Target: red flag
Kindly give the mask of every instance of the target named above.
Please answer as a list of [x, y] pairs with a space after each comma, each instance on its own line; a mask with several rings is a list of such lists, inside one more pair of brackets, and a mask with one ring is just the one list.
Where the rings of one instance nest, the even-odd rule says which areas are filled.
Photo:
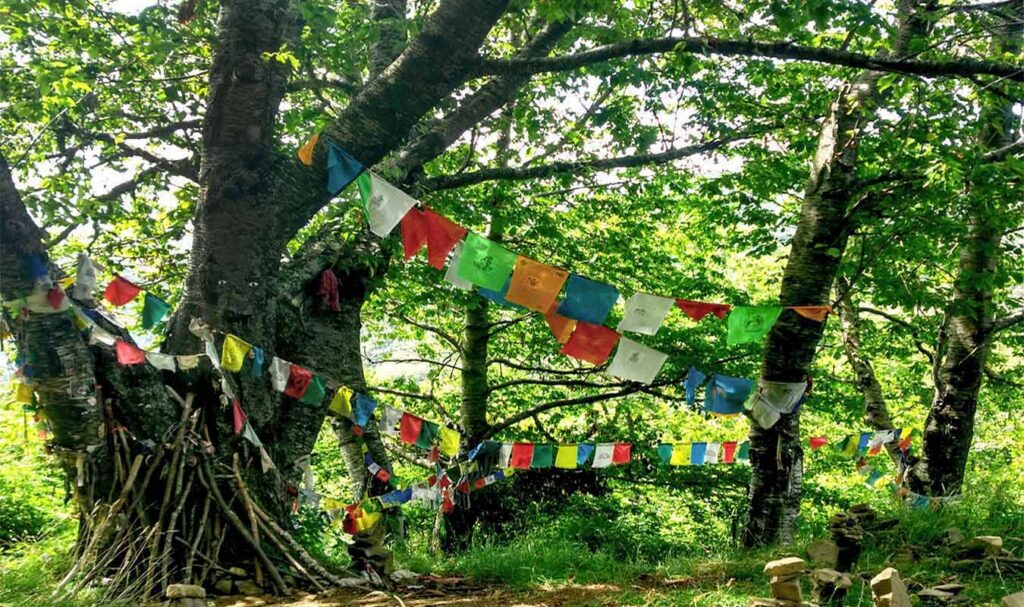
[[597, 325], [580, 321], [566, 343], [561, 350], [561, 353], [597, 365], [604, 364], [620, 337], [618, 333], [602, 325]]
[[709, 313], [713, 314], [720, 319], [724, 318], [731, 308], [730, 304], [724, 304], [700, 302], [682, 299], [677, 299], [676, 304], [681, 309], [693, 320], [698, 321], [702, 319]]
[[241, 406], [237, 398], [232, 401], [234, 434], [240, 434], [247, 419], [247, 416]]
[[136, 346], [122, 340], [118, 339], [115, 343], [116, 358], [118, 363], [124, 365], [133, 365], [145, 363], [145, 352]]
[[476, 489], [481, 489], [485, 487], [486, 485], [486, 479], [483, 477], [479, 477], [481, 478], [478, 478], [474, 481], [473, 486]]
[[381, 482], [386, 484], [390, 480], [391, 476], [390, 472], [382, 467], [375, 475], [375, 478]]
[[522, 469], [529, 469], [533, 458], [533, 451], [534, 447], [532, 443], [522, 443], [516, 442], [513, 446], [509, 464], [511, 468]]
[[723, 442], [721, 446], [721, 463], [734, 463], [737, 446], [737, 441], [729, 441], [727, 442]]
[[295, 364], [290, 364], [290, 371], [284, 394], [293, 398], [298, 399], [302, 398], [305, 394], [313, 378], [312, 371], [301, 367]]
[[410, 259], [427, 243], [428, 229], [428, 225], [425, 213], [417, 208], [412, 208], [400, 221], [405, 261]]
[[403, 412], [400, 422], [400, 438], [404, 443], [415, 444], [420, 434], [422, 427], [423, 419], [408, 413]]
[[119, 276], [106, 286], [104, 297], [112, 304], [118, 306], [124, 305], [131, 301], [141, 290], [141, 288]]
[[910, 448], [912, 440], [912, 435], [908, 435], [907, 437], [899, 442], [898, 447], [901, 451], [906, 451]]
[[341, 312], [338, 287], [338, 281], [334, 272], [330, 268], [326, 268], [320, 275], [318, 287], [318, 293], [324, 305], [334, 312]]
[[812, 450], [816, 450], [829, 443], [828, 437], [820, 436], [818, 437], [812, 437], [809, 439], [809, 443]]
[[463, 481], [457, 485], [456, 485], [455, 489], [458, 491], [467, 495], [470, 493], [470, 486], [468, 481]]
[[47, 297], [48, 302], [55, 310], [59, 308], [65, 297], [65, 294], [61, 288], [57, 286], [53, 286], [48, 292]]
[[618, 465], [621, 464], [629, 464], [631, 453], [631, 444], [625, 443], [615, 443], [613, 450], [612, 464]]
[[443, 269], [448, 255], [455, 246], [466, 234], [468, 230], [427, 207], [423, 213], [427, 229], [426, 238], [428, 257], [428, 263], [436, 269]]

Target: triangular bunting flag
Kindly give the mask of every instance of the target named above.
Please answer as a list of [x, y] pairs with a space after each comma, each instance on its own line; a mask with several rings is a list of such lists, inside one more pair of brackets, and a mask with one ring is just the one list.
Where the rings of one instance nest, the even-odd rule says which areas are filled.
[[371, 232], [383, 238], [389, 235], [407, 213], [416, 205], [417, 201], [401, 190], [395, 187], [372, 172], [366, 171], [359, 176], [357, 182], [363, 206]]
[[118, 339], [115, 343], [115, 349], [117, 362], [122, 365], [134, 365], [146, 363], [146, 353], [138, 347], [123, 340]]
[[141, 291], [141, 287], [138, 286], [119, 276], [117, 276], [105, 289], [104, 296], [110, 303], [116, 306], [121, 306], [126, 304], [132, 300]]
[[330, 141], [328, 149], [327, 169], [328, 175], [326, 190], [332, 196], [336, 195], [344, 189], [361, 174], [364, 168], [359, 162], [342, 149]]
[[728, 304], [711, 303], [692, 301], [684, 299], [676, 299], [676, 305], [694, 321], [699, 321], [710, 313], [716, 316], [720, 319], [724, 319], [732, 307]]
[[413, 207], [400, 221], [404, 255], [404, 259], [407, 261], [416, 255], [416, 254], [427, 242], [427, 224], [424, 212]]
[[830, 305], [821, 305], [819, 306], [792, 306], [789, 308], [804, 317], [819, 322], [824, 322], [832, 309]]
[[467, 234], [468, 230], [429, 208], [425, 208], [424, 214], [427, 231], [427, 237], [428, 263], [438, 270], [443, 269], [447, 256], [452, 250], [463, 238]]
[[301, 146], [297, 152], [297, 156], [301, 163], [306, 166], [313, 166], [313, 157], [316, 145], [319, 139], [319, 133], [314, 133], [307, 141], [306, 143]]
[[163, 300], [147, 292], [144, 297], [144, 303], [142, 313], [142, 328], [147, 329], [151, 329], [164, 318], [170, 309], [170, 305]]

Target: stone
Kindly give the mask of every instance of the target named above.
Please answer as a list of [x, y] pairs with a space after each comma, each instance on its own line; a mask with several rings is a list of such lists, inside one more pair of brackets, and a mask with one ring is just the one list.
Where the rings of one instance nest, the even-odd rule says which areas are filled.
[[960, 593], [965, 589], [965, 585], [954, 583], [949, 583], [947, 584], [937, 585], [933, 587], [936, 590], [938, 590], [951, 593], [955, 595]]
[[927, 604], [946, 604], [955, 597], [955, 594], [933, 588], [929, 588], [916, 593], [921, 602]]
[[175, 607], [207, 607], [206, 601], [200, 598], [194, 598], [190, 597], [188, 598], [179, 598], [175, 604], [174, 603]]
[[240, 578], [244, 578], [248, 577], [248, 573], [243, 569], [239, 567], [232, 567], [228, 569], [228, 573], [233, 576]]
[[1024, 592], [1020, 592], [1001, 598], [1000, 607], [1024, 607]]
[[955, 545], [964, 541], [964, 537], [960, 529], [956, 527], [953, 527], [946, 529], [943, 535], [944, 542], [948, 545]]
[[983, 550], [986, 556], [998, 556], [1002, 553], [1003, 542], [1002, 538], [998, 536], [976, 536], [967, 542], [966, 547], [969, 550]]
[[191, 598], [206, 598], [206, 591], [202, 586], [183, 584], [169, 584], [165, 593], [166, 598], [170, 599]]
[[804, 560], [797, 557], [788, 557], [767, 563], [764, 568], [764, 573], [772, 576], [783, 577], [802, 572], [804, 570], [806, 563]]
[[816, 564], [823, 565], [829, 568], [835, 568], [838, 561], [839, 553], [839, 548], [835, 541], [827, 540], [820, 540], [814, 542], [808, 546], [807, 550], [810, 561]]
[[891, 558], [889, 562], [894, 565], [907, 565], [915, 563], [919, 560], [917, 555], [913, 549], [909, 547], [903, 547], [898, 550]]
[[909, 596], [897, 570], [893, 568], [887, 568], [871, 579], [870, 584], [874, 600], [875, 607], [911, 607]]
[[214, 586], [214, 590], [219, 594], [224, 595], [230, 595], [233, 590], [233, 581], [229, 578], [223, 578], [215, 582]]
[[414, 572], [407, 569], [399, 569], [391, 573], [390, 577], [393, 581], [398, 582], [417, 580], [419, 576]]
[[810, 576], [813, 585], [812, 594], [812, 601], [819, 605], [837, 606], [842, 605], [849, 589], [853, 585], [850, 576], [832, 569], [815, 569]]
[[772, 596], [778, 600], [793, 602], [797, 603], [802, 602], [803, 598], [799, 580], [799, 578], [781, 579], [777, 577], [773, 577], [770, 584]]
[[263, 593], [262, 588], [251, 580], [246, 579], [235, 582], [235, 586], [238, 593], [246, 595], [259, 595]]

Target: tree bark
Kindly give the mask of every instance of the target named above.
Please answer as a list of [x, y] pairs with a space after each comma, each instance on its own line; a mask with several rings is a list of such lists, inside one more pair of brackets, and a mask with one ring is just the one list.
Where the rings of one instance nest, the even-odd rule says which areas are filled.
[[[780, 289], [779, 302], [781, 306], [826, 304], [846, 245], [849, 233], [849, 211], [857, 183], [857, 158], [860, 135], [872, 115], [878, 93], [876, 85], [883, 72], [869, 71], [843, 87], [833, 102], [820, 132], [798, 224]], [[748, 494], [750, 505], [742, 542], [748, 547], [792, 540], [801, 500], [803, 454], [798, 410], [785, 415], [771, 428], [763, 429], [756, 423], [751, 424], [751, 462], [753, 471]], [[803, 317], [790, 310], [784, 310], [768, 335], [761, 375], [763, 381], [800, 382], [809, 378], [812, 362], [825, 325]], [[898, 11], [898, 27], [891, 53], [898, 57], [907, 51], [909, 40], [923, 31], [924, 25], [917, 17], [924, 5], [916, 0], [901, 0]]]

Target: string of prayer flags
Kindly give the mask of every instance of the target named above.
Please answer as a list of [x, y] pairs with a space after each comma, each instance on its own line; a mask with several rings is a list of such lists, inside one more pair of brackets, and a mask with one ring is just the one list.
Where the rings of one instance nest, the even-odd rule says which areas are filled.
[[745, 405], [751, 416], [761, 427], [766, 429], [775, 425], [782, 415], [792, 413], [803, 398], [807, 390], [808, 382], [778, 382], [761, 379], [758, 383], [757, 389]]
[[144, 297], [144, 303], [142, 311], [142, 328], [147, 329], [152, 329], [167, 315], [170, 310], [170, 305], [165, 301], [158, 297], [147, 292]]
[[704, 408], [707, 411], [720, 416], [730, 416], [742, 413], [744, 404], [748, 398], [754, 384], [752, 380], [721, 375], [712, 374], [706, 386]]
[[424, 212], [416, 208], [412, 208], [400, 221], [403, 246], [404, 258], [407, 261], [415, 256], [422, 247], [427, 244], [428, 228], [426, 218]]
[[497, 291], [501, 290], [514, 267], [517, 256], [500, 245], [474, 233], [469, 233], [465, 240], [457, 271], [459, 277], [478, 286]]
[[820, 305], [816, 306], [790, 306], [791, 309], [803, 317], [819, 322], [824, 322], [833, 308], [829, 305]]
[[620, 338], [614, 357], [607, 371], [608, 375], [627, 380], [645, 384], [651, 384], [667, 359], [668, 355], [624, 337]]
[[621, 333], [626, 331], [650, 335], [655, 335], [675, 302], [669, 298], [638, 292], [632, 295], [626, 302], [624, 315], [616, 330]]
[[604, 468], [613, 465], [627, 464], [631, 456], [631, 445], [627, 443], [601, 443], [596, 446], [592, 468]]
[[146, 353], [138, 347], [123, 340], [119, 339], [115, 341], [115, 350], [117, 362], [122, 365], [131, 365], [144, 364], [146, 361]]
[[232, 334], [227, 334], [224, 339], [222, 346], [221, 359], [221, 367], [228, 371], [236, 373], [240, 371], [246, 357], [250, 351], [252, 346], [243, 340]]
[[389, 235], [411, 209], [415, 207], [417, 201], [413, 198], [370, 171], [366, 171], [359, 176], [357, 182], [363, 207], [370, 230], [376, 235], [383, 238]]
[[620, 337], [618, 333], [602, 325], [580, 321], [561, 350], [562, 354], [598, 365], [602, 364], [607, 360]]
[[568, 341], [576, 326], [577, 321], [558, 314], [556, 303], [552, 303], [545, 315], [545, 320], [552, 332], [557, 342], [564, 344]]
[[468, 230], [429, 208], [425, 208], [423, 213], [427, 230], [427, 237], [426, 242], [427, 246], [428, 262], [431, 266], [439, 270], [443, 268], [447, 257], [454, 248], [467, 234]]
[[658, 445], [657, 452], [659, 459], [664, 465], [673, 466], [708, 465], [715, 464], [732, 464], [742, 462], [749, 462], [749, 441], [738, 442], [734, 441], [726, 442], [700, 442], [662, 443]]
[[326, 190], [332, 196], [336, 195], [344, 189], [362, 173], [364, 169], [363, 165], [334, 143], [329, 141], [328, 147], [327, 168], [328, 176]]
[[533, 260], [527, 257], [519, 256], [516, 260], [508, 291], [505, 296], [506, 300], [512, 303], [540, 313], [546, 313], [554, 303], [562, 287], [568, 278], [568, 272]]
[[458, 275], [457, 269], [459, 265], [464, 246], [464, 242], [458, 242], [454, 248], [453, 253], [448, 265], [444, 278], [446, 282], [461, 290], [472, 290], [472, 283], [461, 278]]
[[739, 306], [731, 309], [728, 318], [728, 324], [727, 345], [734, 345], [759, 341], [769, 332], [782, 310], [780, 306]]
[[104, 297], [112, 304], [116, 306], [122, 306], [128, 303], [137, 296], [142, 288], [119, 276], [108, 284], [104, 292]]
[[676, 305], [694, 321], [699, 321], [709, 314], [713, 314], [721, 320], [729, 313], [731, 306], [727, 304], [699, 302], [683, 299], [676, 299]]
[[319, 133], [314, 133], [305, 144], [300, 147], [297, 153], [297, 156], [301, 163], [306, 166], [312, 166], [313, 162], [313, 157], [316, 145], [319, 140]]
[[612, 286], [585, 278], [576, 274], [571, 274], [568, 278], [565, 297], [557, 309], [558, 314], [576, 320], [596, 325], [602, 325], [619, 297], [618, 291]]

